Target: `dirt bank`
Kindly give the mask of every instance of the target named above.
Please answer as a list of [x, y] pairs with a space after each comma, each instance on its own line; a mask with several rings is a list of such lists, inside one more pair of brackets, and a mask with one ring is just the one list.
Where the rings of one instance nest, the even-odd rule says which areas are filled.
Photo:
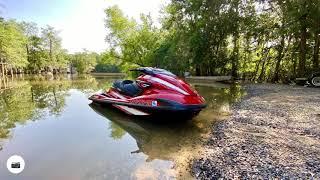
[[225, 178], [229, 179], [242, 178], [268, 179], [273, 178], [289, 179], [296, 178], [320, 178], [320, 89], [295, 86], [283, 85], [259, 84], [261, 85], [246, 85], [245, 87], [247, 94], [243, 99], [232, 107], [232, 114], [229, 120], [218, 123], [213, 125], [211, 136], [208, 141], [205, 142], [203, 151], [202, 158], [194, 160], [191, 165], [193, 175], [198, 179], [212, 179]]

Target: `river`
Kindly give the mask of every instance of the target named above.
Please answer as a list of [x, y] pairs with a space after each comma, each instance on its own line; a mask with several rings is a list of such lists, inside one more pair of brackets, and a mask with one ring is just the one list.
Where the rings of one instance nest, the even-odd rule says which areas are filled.
[[[161, 123], [146, 119], [141, 119], [126, 115], [114, 109], [93, 105], [87, 98], [96, 91], [110, 87], [115, 77], [73, 76], [66, 75], [53, 77], [35, 76], [18, 76], [9, 81], [15, 86], [10, 89], [0, 91], [0, 179], [65, 179], [69, 180], [76, 179], [162, 179], [191, 178], [188, 169], [189, 163], [201, 150], [202, 143], [208, 136], [211, 128], [211, 124], [228, 118], [230, 104], [238, 100], [243, 93], [240, 86], [235, 85], [199, 83], [191, 83], [195, 88], [206, 100], [208, 106], [200, 114], [190, 121]], [[11, 174], [6, 167], [7, 158], [15, 154], [23, 157], [25, 162], [25, 169], [19, 174]]]

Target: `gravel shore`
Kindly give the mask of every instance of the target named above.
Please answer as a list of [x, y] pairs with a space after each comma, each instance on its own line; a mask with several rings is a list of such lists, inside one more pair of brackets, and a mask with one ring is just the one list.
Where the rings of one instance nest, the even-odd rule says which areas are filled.
[[267, 179], [275, 178], [286, 179], [320, 179], [320, 88], [311, 88], [296, 86], [269, 84], [244, 85], [247, 94], [241, 101], [233, 105], [231, 119], [213, 125], [211, 135], [208, 141], [204, 145], [204, 149], [200, 159], [196, 159], [192, 162], [191, 169], [193, 176], [199, 179]]

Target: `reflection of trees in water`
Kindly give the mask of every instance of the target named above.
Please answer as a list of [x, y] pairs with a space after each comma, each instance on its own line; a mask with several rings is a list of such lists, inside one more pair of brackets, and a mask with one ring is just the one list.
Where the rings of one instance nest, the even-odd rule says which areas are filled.
[[230, 98], [230, 102], [233, 103], [239, 101], [241, 98], [245, 93], [244, 89], [238, 84], [234, 84], [227, 90], [229, 90]]
[[68, 95], [66, 90], [68, 89], [68, 84], [64, 82], [65, 83], [53, 84], [48, 83], [40, 84], [36, 84], [32, 85], [31, 90], [32, 101], [38, 109], [45, 109], [49, 110], [50, 114], [57, 115], [62, 111], [65, 104], [65, 97]]
[[110, 135], [113, 139], [117, 140], [122, 138], [124, 134], [125, 136], [126, 132], [126, 131], [123, 130], [120, 126], [115, 123], [111, 121], [109, 125], [110, 125], [109, 128], [111, 130], [111, 134]]
[[23, 124], [24, 124], [27, 118], [28, 121], [28, 119], [32, 120], [36, 117], [38, 113], [35, 110], [35, 105], [32, 101], [30, 90], [31, 86], [30, 85], [26, 85], [19, 88], [13, 89], [8, 90], [2, 93], [0, 97], [0, 102], [1, 106], [0, 111], [0, 136], [1, 138], [5, 138], [7, 137], [9, 133], [9, 129], [15, 127], [15, 123], [17, 122]]
[[205, 98], [208, 108], [215, 110], [218, 110], [225, 106], [229, 106], [231, 102], [232, 103], [233, 103], [237, 101], [243, 96], [244, 92], [240, 85], [234, 84], [227, 88], [215, 88], [203, 86], [196, 86], [196, 90]]
[[97, 89], [97, 84], [94, 78], [90, 76], [79, 78], [75, 78], [71, 80], [67, 77], [54, 77], [49, 78], [42, 76], [31, 76], [29, 77], [15, 79], [16, 87], [2, 92], [0, 95], [0, 138], [5, 138], [9, 137], [10, 129], [15, 127], [16, 123], [23, 124], [29, 120], [33, 121], [41, 119], [46, 111], [51, 115], [59, 116], [65, 107], [65, 98], [69, 95], [67, 90], [73, 89], [77, 89], [85, 93], [89, 89]]

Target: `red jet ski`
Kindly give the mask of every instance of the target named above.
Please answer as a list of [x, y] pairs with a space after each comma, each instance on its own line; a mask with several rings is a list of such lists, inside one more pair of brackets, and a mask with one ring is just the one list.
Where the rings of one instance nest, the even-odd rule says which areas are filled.
[[142, 73], [135, 81], [127, 80], [118, 80], [114, 82], [112, 87], [106, 92], [92, 95], [89, 99], [96, 103], [103, 104], [109, 104], [128, 114], [140, 116], [153, 115], [175, 115], [192, 116], [196, 115], [206, 106], [204, 98], [198, 94], [195, 90], [193, 90], [189, 84], [172, 73], [163, 69], [148, 67], [141, 67], [130, 71], [137, 71]]

